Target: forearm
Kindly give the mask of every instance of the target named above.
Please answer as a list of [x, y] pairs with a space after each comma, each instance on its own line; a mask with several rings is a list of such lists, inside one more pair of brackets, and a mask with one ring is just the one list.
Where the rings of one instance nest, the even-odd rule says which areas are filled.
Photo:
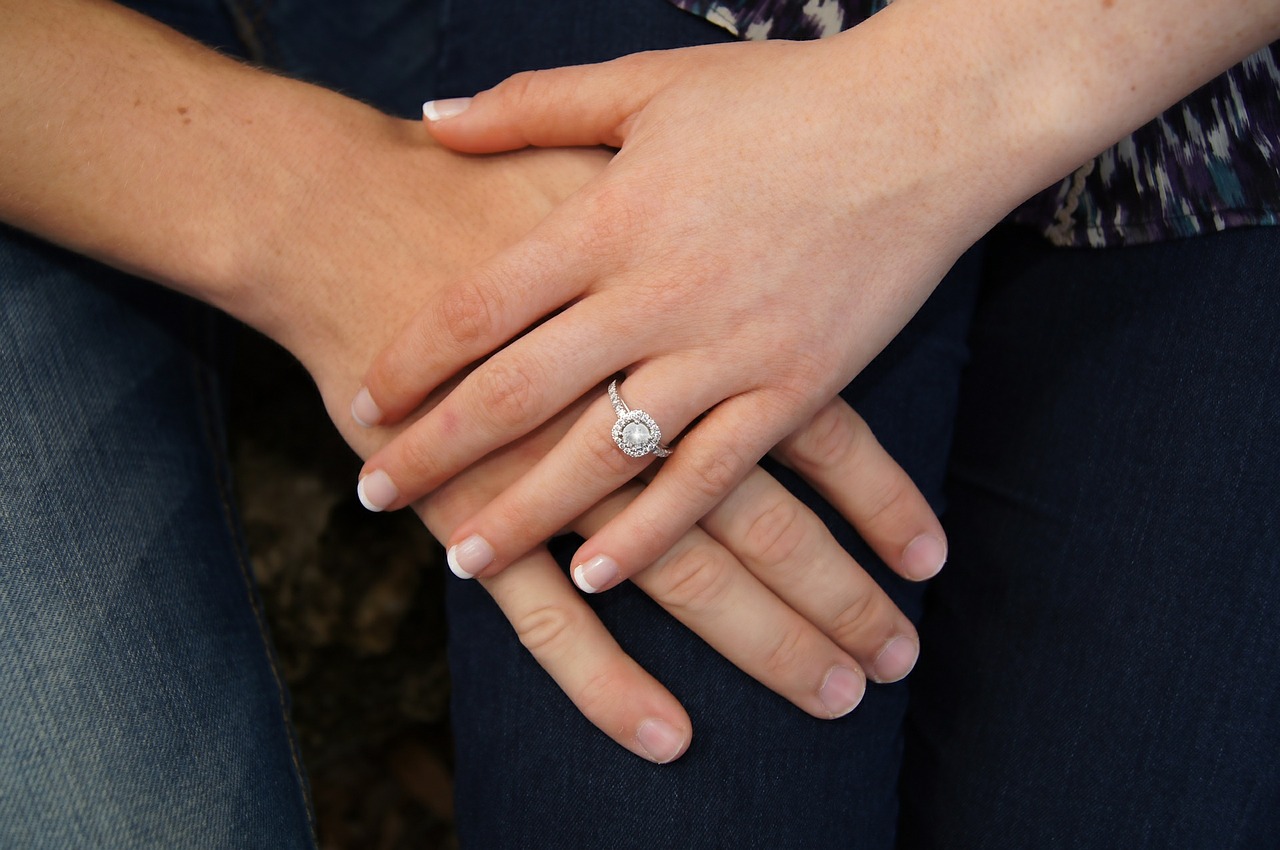
[[0, 218], [72, 249], [192, 294], [259, 325], [272, 321], [262, 313], [268, 281], [249, 272], [277, 234], [281, 217], [301, 208], [314, 189], [319, 161], [361, 141], [356, 128], [376, 126], [377, 113], [349, 99], [242, 65], [120, 6], [91, 0], [0, 0], [0, 52], [9, 71], [0, 77]]
[[1280, 3], [1270, 0], [1238, 0], [1228, 3], [1207, 3], [1200, 0], [1010, 0], [976, 5], [968, 0], [898, 0], [865, 24], [837, 37], [846, 53], [869, 49], [883, 51], [885, 76], [874, 85], [902, 93], [903, 110], [919, 117], [909, 126], [933, 146], [940, 165], [956, 162], [969, 173], [990, 174], [986, 211], [996, 218], [1032, 193], [1055, 181], [1248, 55], [1280, 37]]

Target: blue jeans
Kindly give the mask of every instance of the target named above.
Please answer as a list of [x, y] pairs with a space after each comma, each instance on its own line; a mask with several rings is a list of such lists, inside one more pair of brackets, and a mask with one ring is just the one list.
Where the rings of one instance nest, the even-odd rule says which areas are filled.
[[[1279, 230], [1252, 230], [1146, 248], [1064, 252], [1023, 231], [1000, 230], [964, 258], [913, 323], [844, 393], [947, 519], [952, 561], [927, 590], [898, 581], [803, 483], [774, 470], [819, 512], [922, 629], [923, 657], [907, 683], [871, 687], [859, 710], [837, 722], [813, 720], [738, 672], [628, 586], [591, 599], [620, 642], [685, 701], [698, 731], [688, 755], [661, 768], [624, 753], [585, 722], [524, 651], [493, 604], [475, 583], [449, 582], [460, 837], [467, 847], [1259, 847], [1280, 836], [1280, 589], [1280, 457]], [[8, 231], [0, 242], [2, 390], [0, 545], [0, 847], [313, 847], [305, 788], [226, 487], [218, 372], [222, 322], [191, 303]], [[405, 115], [425, 96], [468, 94], [516, 70], [725, 38], [718, 30], [659, 1], [445, 2], [438, 64], [426, 46], [437, 21], [410, 0], [375, 5], [382, 25], [321, 4], [275, 0], [264, 13], [191, 0], [146, 9], [206, 40], [332, 84]]]

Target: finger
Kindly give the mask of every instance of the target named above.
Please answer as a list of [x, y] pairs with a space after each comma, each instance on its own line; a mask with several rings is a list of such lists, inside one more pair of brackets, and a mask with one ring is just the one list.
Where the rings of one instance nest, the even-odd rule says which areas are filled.
[[[620, 648], [612, 636], [572, 587], [550, 555], [543, 550], [522, 559], [501, 574], [483, 582], [511, 623], [523, 644], [589, 721], [631, 752], [657, 763], [670, 763], [685, 752], [691, 737], [691, 720], [675, 698]], [[494, 681], [491, 686], [499, 690], [503, 683]]]
[[[429, 412], [367, 459], [360, 472], [358, 492], [364, 505], [371, 510], [395, 510], [417, 500], [485, 455], [525, 435], [585, 395], [632, 360], [635, 338], [620, 334], [601, 334], [595, 316], [610, 309], [608, 293], [572, 308], [501, 350], [470, 373]], [[510, 552], [508, 561], [541, 541], [544, 537], [531, 540], [524, 549]]]
[[[524, 475], [453, 532], [448, 552], [450, 565], [458, 576], [490, 575], [571, 523], [574, 519], [635, 476], [653, 460], [653, 455], [631, 457], [620, 448], [613, 437], [619, 418], [608, 398], [601, 395], [555, 447]], [[617, 390], [633, 412], [646, 413], [638, 407], [640, 399], [666, 399], [665, 407], [650, 408], [644, 429], [652, 442], [663, 439], [657, 421], [678, 431], [705, 409], [719, 401], [721, 391], [674, 360], [645, 366], [622, 382]], [[620, 576], [619, 580], [651, 562], [679, 538], [676, 533], [656, 552]]]
[[[583, 714], [613, 740], [634, 753], [655, 762], [665, 763], [681, 756], [691, 739], [691, 722], [677, 700], [620, 648], [544, 548], [519, 560], [501, 575], [482, 581], [531, 653]], [[468, 475], [456, 479], [430, 499], [418, 503], [416, 510], [433, 533], [443, 539], [448, 528], [477, 509], [491, 491], [510, 481], [526, 463], [529, 451], [524, 442], [481, 461]]]
[[487, 153], [511, 150], [531, 145], [548, 147], [598, 145], [622, 146], [631, 119], [679, 70], [683, 63], [660, 52], [635, 54], [599, 64], [522, 72], [473, 97], [428, 102], [422, 106], [428, 129], [439, 142], [462, 152]]
[[887, 565], [905, 578], [922, 581], [939, 573], [948, 555], [945, 532], [926, 499], [904, 471], [882, 447], [862, 418], [839, 397], [822, 408], [807, 424], [783, 440], [772, 454], [808, 480], [852, 525]]
[[914, 626], [876, 583], [839, 544], [821, 520], [768, 473], [757, 467], [699, 524], [743, 563], [763, 584], [855, 658], [874, 682], [896, 682], [910, 673], [918, 655], [919, 640]]
[[[648, 568], [635, 575], [633, 582], [729, 661], [806, 712], [820, 719], [844, 716], [857, 706], [865, 692], [866, 676], [857, 661], [756, 579], [730, 552], [696, 527], [680, 538], [672, 548]], [[613, 514], [633, 493], [611, 498], [604, 506]]]
[[530, 236], [434, 293], [391, 342], [374, 359], [351, 406], [352, 417], [363, 426], [394, 424], [419, 406], [432, 389], [473, 362], [489, 354], [573, 298], [602, 271], [583, 258], [576, 223], [583, 219], [572, 214], [571, 200], [551, 214]]
[[[680, 444], [655, 477], [631, 505], [585, 542], [574, 556], [573, 578], [582, 590], [592, 592], [604, 590], [649, 565], [730, 492], [742, 480], [777, 439], [771, 427], [786, 433], [791, 425], [762, 415], [756, 394], [740, 394], [720, 404], [682, 438]], [[776, 422], [768, 427], [763, 422]]]

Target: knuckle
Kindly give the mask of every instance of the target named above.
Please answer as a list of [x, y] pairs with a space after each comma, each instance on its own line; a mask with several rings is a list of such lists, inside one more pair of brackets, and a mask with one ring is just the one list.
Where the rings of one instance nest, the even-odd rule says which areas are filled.
[[584, 682], [575, 688], [571, 698], [583, 714], [589, 718], [594, 718], [604, 713], [617, 704], [620, 694], [625, 693], [626, 683], [623, 677], [611, 664], [589, 674]]
[[400, 446], [395, 473], [391, 476], [403, 487], [411, 487], [415, 492], [418, 488], [431, 485], [438, 471], [438, 456], [434, 450], [432, 441], [422, 439], [420, 435], [409, 432], [399, 440]]
[[882, 597], [877, 592], [858, 594], [850, 599], [831, 620], [826, 631], [832, 639], [842, 646], [848, 648], [857, 646], [877, 622], [882, 605], [878, 603]]
[[870, 433], [864, 428], [851, 424], [846, 411], [838, 404], [830, 404], [823, 408], [789, 446], [792, 459], [805, 466], [820, 467], [834, 467], [855, 455], [863, 432]]
[[729, 592], [732, 581], [731, 573], [724, 561], [713, 554], [695, 549], [677, 556], [661, 567], [657, 574], [654, 588], [656, 596], [664, 605], [693, 614], [708, 612], [721, 605]]
[[501, 107], [508, 114], [524, 114], [530, 107], [539, 108], [543, 105], [537, 94], [541, 81], [545, 74], [537, 70], [516, 73], [502, 81], [494, 90]]
[[914, 487], [903, 473], [887, 476], [869, 486], [867, 493], [867, 505], [864, 516], [860, 518], [860, 524], [868, 526], [881, 528], [894, 525], [901, 519], [910, 515], [913, 502]]
[[774, 678], [788, 678], [802, 665], [809, 654], [810, 634], [807, 628], [800, 624], [793, 624], [784, 629], [776, 635], [768, 651], [762, 661], [763, 670]]
[[777, 564], [793, 560], [801, 550], [807, 536], [807, 530], [801, 506], [797, 503], [789, 500], [778, 500], [752, 519], [744, 536], [744, 554], [758, 561]]
[[711, 451], [695, 452], [689, 453], [685, 465], [686, 471], [686, 480], [693, 492], [707, 499], [719, 500], [737, 483], [743, 464], [737, 453], [726, 449]]
[[547, 604], [537, 607], [514, 618], [512, 624], [522, 645], [535, 656], [542, 657], [570, 647], [578, 634], [580, 617], [562, 605]]
[[594, 479], [603, 474], [612, 480], [631, 478], [637, 473], [645, 461], [641, 459], [634, 459], [623, 453], [613, 441], [609, 434], [596, 431], [587, 438], [586, 445], [588, 456], [591, 462], [590, 473]]
[[[455, 288], [441, 306], [441, 321], [444, 331], [457, 347], [467, 349], [488, 337], [494, 327], [496, 307], [488, 293], [489, 289], [484, 283], [467, 282]], [[423, 338], [418, 343], [428, 348], [439, 341]]]
[[542, 405], [540, 384], [535, 370], [526, 365], [498, 360], [485, 365], [476, 375], [480, 401], [484, 406], [484, 414], [497, 424], [506, 428], [522, 430], [535, 424]]

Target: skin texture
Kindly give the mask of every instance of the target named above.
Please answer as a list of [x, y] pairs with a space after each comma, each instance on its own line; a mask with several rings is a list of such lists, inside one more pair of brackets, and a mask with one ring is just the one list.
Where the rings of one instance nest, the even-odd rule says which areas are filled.
[[[339, 429], [356, 451], [368, 457], [398, 431], [361, 429], [350, 419], [348, 405], [364, 369], [418, 304], [438, 299], [450, 282], [498, 250], [517, 242], [561, 202], [604, 170], [610, 155], [598, 150], [524, 152], [492, 158], [463, 157], [433, 144], [420, 124], [394, 120], [334, 93], [241, 66], [114, 4], [86, 0], [0, 1], [0, 50], [20, 72], [0, 78], [0, 102], [8, 119], [0, 125], [0, 218], [46, 238], [212, 303], [276, 339], [296, 355], [312, 374]], [[635, 582], [750, 674], [817, 717], [837, 716], [856, 706], [868, 677], [888, 682], [906, 675], [916, 656], [917, 633], [811, 513], [757, 469], [699, 527], [685, 533]], [[622, 652], [545, 549], [535, 548], [485, 584], [528, 648], [583, 712], [610, 737], [640, 756], [664, 762], [683, 754], [693, 732], [690, 720], [673, 696]], [[940, 526], [919, 493], [850, 409], [836, 402], [819, 410], [779, 448], [779, 457], [805, 474], [859, 527], [878, 552], [918, 578], [936, 571], [946, 550]], [[441, 540], [543, 457], [603, 391], [595, 385], [577, 402], [413, 505]], [[565, 521], [588, 534], [602, 527], [641, 491], [631, 484]], [[934, 543], [929, 559], [902, 560], [909, 543], [923, 536]], [[434, 397], [406, 421], [432, 408]]]
[[[652, 416], [679, 445], [635, 503], [584, 543], [573, 564], [609, 557], [621, 578], [642, 569], [754, 467], [755, 462], [864, 367], [905, 324], [963, 250], [1022, 201], [1280, 33], [1280, 6], [1272, 2], [1007, 0], [974, 13], [965, 0], [901, 0], [845, 34], [818, 42], [741, 43], [635, 55], [604, 64], [518, 75], [472, 100], [443, 103], [426, 110], [431, 134], [459, 151], [486, 152], [534, 146], [610, 144], [621, 149], [606, 171], [559, 207], [523, 241], [456, 282], [422, 310], [365, 375], [367, 421], [392, 424], [465, 363], [489, 358], [408, 432], [370, 458], [361, 474], [381, 473], [395, 484], [391, 509], [434, 489], [487, 452], [525, 433], [602, 380], [624, 372], [623, 397]], [[613, 411], [601, 396], [543, 461], [457, 529], [449, 542], [484, 539], [492, 560], [471, 559], [469, 572], [489, 577], [599, 498], [648, 468], [654, 458], [629, 459], [610, 443]]]

